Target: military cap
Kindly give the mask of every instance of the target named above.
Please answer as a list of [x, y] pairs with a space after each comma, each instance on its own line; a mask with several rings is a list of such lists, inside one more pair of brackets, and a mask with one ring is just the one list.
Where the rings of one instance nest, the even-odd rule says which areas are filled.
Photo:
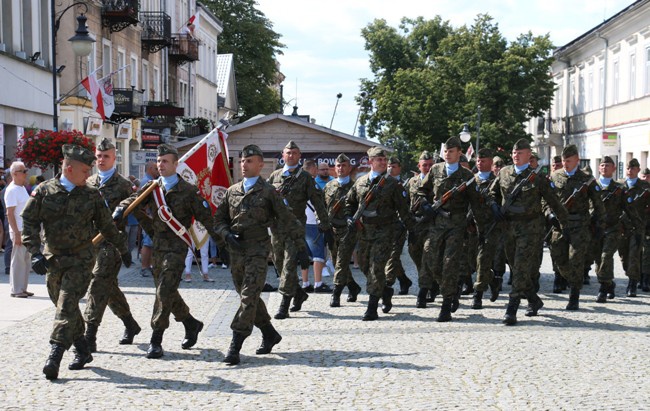
[[615, 163], [611, 157], [609, 156], [603, 156], [601, 160], [601, 163], [608, 163], [614, 165], [615, 165]]
[[419, 157], [419, 160], [429, 160], [433, 159], [433, 158], [432, 154], [427, 151], [423, 151]]
[[157, 148], [158, 152], [157, 155], [160, 156], [171, 154], [178, 156], [178, 152], [176, 148], [170, 145], [166, 144], [159, 144]]
[[339, 163], [350, 162], [350, 158], [343, 153], [342, 153], [338, 155], [335, 161], [337, 163]]
[[467, 163], [468, 161], [467, 157], [463, 154], [461, 154], [459, 161], [459, 162], [463, 163]]
[[250, 144], [252, 145], [248, 145], [243, 148], [241, 154], [241, 158], [244, 158], [252, 156], [258, 156], [263, 157], [263, 153], [261, 149], [256, 145]]
[[529, 140], [525, 139], [522, 138], [522, 139], [517, 140], [513, 146], [513, 150], [520, 150], [527, 149], [531, 149], [530, 142]]
[[502, 158], [498, 156], [494, 156], [493, 159], [494, 164], [497, 166], [503, 166], [505, 164], [503, 159]]
[[493, 151], [488, 148], [482, 148], [478, 150], [478, 158], [488, 158], [493, 157]]
[[111, 149], [115, 149], [115, 145], [107, 138], [104, 138], [97, 147], [97, 150], [100, 151], [106, 151]]
[[[561, 163], [562, 161], [562, 160], [561, 156], [557, 155], [553, 157], [553, 163]], [[611, 161], [611, 158], [610, 159]]]
[[565, 147], [564, 148], [562, 152], [562, 158], [566, 158], [571, 157], [575, 155], [578, 155], [578, 151], [577, 146], [576, 146], [572, 144]]
[[461, 149], [462, 148], [460, 139], [458, 137], [454, 136], [448, 139], [445, 143], [445, 149], [457, 148]]
[[649, 175], [650, 173], [650, 168], [648, 168], [646, 167], [642, 172], [642, 174], [647, 175]]
[[367, 151], [368, 157], [386, 157], [386, 153], [384, 149], [383, 149], [379, 147], [375, 146], [373, 147], [372, 147]]
[[538, 160], [539, 160], [539, 156], [538, 155], [535, 151], [531, 151], [531, 157], [533, 157], [537, 159]]
[[300, 150], [300, 149], [294, 141], [290, 140], [285, 146], [284, 148], [287, 149], [296, 149]]
[[388, 164], [396, 164], [401, 165], [401, 162], [398, 157], [394, 156], [391, 156], [389, 159]]
[[636, 167], [640, 167], [640, 164], [636, 158], [634, 158], [630, 160], [627, 165], [628, 168]]
[[65, 144], [62, 148], [62, 152], [65, 159], [73, 160], [81, 162], [89, 166], [92, 166], [95, 160], [95, 156], [92, 152], [85, 148], [77, 145], [69, 144]]

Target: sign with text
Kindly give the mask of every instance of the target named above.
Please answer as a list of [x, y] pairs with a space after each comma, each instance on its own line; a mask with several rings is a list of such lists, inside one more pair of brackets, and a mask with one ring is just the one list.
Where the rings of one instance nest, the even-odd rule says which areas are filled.
[[602, 155], [617, 155], [619, 150], [619, 138], [618, 133], [614, 132], [603, 132], [601, 139], [601, 151]]
[[142, 149], [155, 149], [162, 143], [160, 134], [155, 134], [144, 132], [143, 131], [141, 136], [142, 142]]
[[[300, 162], [301, 166], [305, 160], [310, 159], [314, 160], [317, 164], [326, 163], [331, 167], [334, 167], [336, 159], [340, 153], [337, 152], [333, 153], [318, 153], [302, 152]], [[363, 152], [345, 152], [344, 154], [349, 157], [352, 167], [361, 167], [359, 168], [369, 167], [369, 162], [367, 153]], [[282, 153], [276, 153], [265, 153], [265, 157], [276, 157], [278, 166], [284, 166], [284, 161], [282, 158]]]

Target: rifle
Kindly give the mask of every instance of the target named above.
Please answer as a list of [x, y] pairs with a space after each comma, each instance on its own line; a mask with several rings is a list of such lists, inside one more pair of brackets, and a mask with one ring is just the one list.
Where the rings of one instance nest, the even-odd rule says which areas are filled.
[[[590, 179], [583, 183], [580, 187], [575, 189], [572, 193], [563, 203], [564, 207], [568, 210], [571, 208], [574, 202], [577, 195], [586, 191], [591, 183], [596, 179], [592, 176]], [[554, 223], [550, 230], [549, 230], [545, 236], [543, 241], [546, 242], [550, 237], [554, 228], [561, 229]]]
[[[541, 165], [534, 170], [524, 179], [520, 181], [506, 197], [505, 203], [501, 206], [501, 213], [505, 214], [520, 194], [525, 186], [529, 183], [532, 182], [542, 169]], [[489, 235], [497, 225], [498, 221], [495, 220], [486, 231], [482, 238], [484, 242]]]
[[347, 194], [345, 194], [337, 200], [331, 208], [329, 213], [328, 214], [330, 221], [338, 214], [343, 207], [347, 198]]
[[443, 196], [434, 202], [431, 207], [434, 212], [439, 209], [454, 197], [456, 194], [464, 192], [471, 183], [475, 181], [474, 176], [468, 180], [463, 182], [459, 185], [454, 187], [443, 194]]
[[355, 213], [352, 218], [352, 220], [355, 224], [358, 223], [363, 213], [379, 191], [385, 185], [386, 179], [386, 174], [383, 174], [380, 179], [366, 194], [363, 200]]
[[289, 177], [285, 179], [282, 183], [276, 190], [282, 197], [284, 197], [290, 192], [292, 187], [295, 183], [297, 180], [300, 170], [301, 166], [298, 166], [295, 172], [291, 174], [290, 175]]

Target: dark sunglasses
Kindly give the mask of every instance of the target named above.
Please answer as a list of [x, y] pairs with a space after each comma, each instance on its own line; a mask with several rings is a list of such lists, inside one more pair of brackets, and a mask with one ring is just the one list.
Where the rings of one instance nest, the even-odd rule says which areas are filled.
[[18, 170], [15, 172], [19, 173], [22, 173], [27, 174], [28, 172], [28, 170], [24, 169], [26, 170]]

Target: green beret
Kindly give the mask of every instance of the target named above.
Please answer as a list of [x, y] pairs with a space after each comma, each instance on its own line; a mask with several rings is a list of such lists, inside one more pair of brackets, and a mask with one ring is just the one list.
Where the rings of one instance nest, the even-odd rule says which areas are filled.
[[83, 163], [91, 167], [96, 159], [94, 154], [89, 150], [83, 147], [76, 145], [68, 144], [62, 145], [62, 152], [65, 159], [78, 161]]
[[496, 166], [503, 166], [505, 164], [503, 159], [501, 157], [497, 156], [495, 156], [494, 158], [493, 156], [493, 161]]
[[432, 154], [427, 151], [423, 151], [419, 157], [419, 160], [429, 160], [433, 159], [433, 158]]
[[107, 138], [104, 138], [97, 147], [97, 150], [100, 151], [107, 151], [111, 149], [115, 149], [115, 145]]
[[[562, 160], [561, 156], [557, 155], [553, 157], [553, 163], [561, 163], [562, 161]], [[610, 160], [612, 159], [610, 158], [609, 158]]]
[[513, 150], [518, 150], [531, 149], [530, 142], [528, 139], [523, 139], [523, 138], [516, 141], [513, 147]]
[[369, 158], [372, 157], [386, 157], [386, 153], [384, 149], [383, 149], [379, 147], [375, 146], [370, 148], [367, 152]]
[[335, 161], [337, 163], [341, 163], [350, 162], [350, 158], [343, 153], [342, 153], [338, 155]]
[[401, 162], [398, 157], [392, 156], [389, 159], [388, 164], [396, 164], [401, 165]]
[[287, 149], [296, 149], [300, 150], [300, 149], [295, 142], [291, 140], [286, 144], [284, 148]]
[[614, 165], [615, 165], [615, 163], [611, 157], [609, 156], [603, 156], [601, 160], [601, 163], [608, 163]]
[[468, 161], [467, 157], [463, 154], [461, 154], [459, 161], [459, 162], [463, 163], [467, 163]]
[[630, 168], [636, 167], [640, 167], [640, 164], [637, 159], [633, 158], [628, 163], [627, 167]]
[[648, 168], [646, 167], [642, 172], [642, 174], [647, 175], [649, 175], [650, 173], [650, 168]]
[[178, 156], [178, 152], [176, 148], [170, 145], [166, 144], [159, 144], [157, 148], [158, 152], [157, 155], [159, 156], [163, 156], [168, 154], [172, 154]]
[[562, 158], [565, 159], [573, 156], [578, 155], [578, 150], [576, 145], [569, 145], [564, 148], [562, 152]]
[[533, 157], [537, 159], [538, 161], [539, 159], [539, 158], [538, 154], [534, 151], [531, 152], [531, 157]]
[[461, 142], [459, 138], [455, 136], [451, 137], [445, 142], [445, 149], [457, 148], [461, 149]]
[[478, 150], [478, 158], [489, 158], [493, 157], [493, 153], [491, 149], [487, 148], [482, 148]]
[[263, 158], [263, 153], [261, 149], [256, 145], [251, 144], [244, 147], [241, 152], [240, 157], [242, 158], [246, 158], [252, 156], [259, 156]]

